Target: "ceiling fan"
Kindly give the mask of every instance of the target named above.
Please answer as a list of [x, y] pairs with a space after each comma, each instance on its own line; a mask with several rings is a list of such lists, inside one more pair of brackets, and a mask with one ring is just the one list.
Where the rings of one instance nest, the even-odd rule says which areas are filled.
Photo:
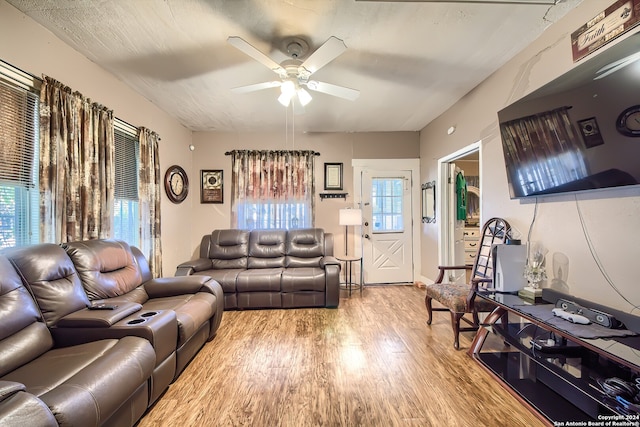
[[308, 45], [303, 39], [295, 37], [286, 39], [283, 43], [284, 49], [291, 58], [286, 60], [279, 64], [240, 37], [232, 36], [227, 39], [230, 44], [276, 73], [281, 79], [234, 88], [231, 90], [236, 93], [246, 93], [270, 88], [281, 87], [281, 93], [277, 101], [287, 107], [292, 101], [302, 107], [308, 104], [313, 98], [305, 88], [352, 101], [358, 98], [360, 92], [354, 89], [314, 80], [310, 78], [314, 73], [343, 53], [347, 48], [343, 41], [333, 36], [331, 37], [304, 61], [298, 59], [306, 54], [308, 50]]

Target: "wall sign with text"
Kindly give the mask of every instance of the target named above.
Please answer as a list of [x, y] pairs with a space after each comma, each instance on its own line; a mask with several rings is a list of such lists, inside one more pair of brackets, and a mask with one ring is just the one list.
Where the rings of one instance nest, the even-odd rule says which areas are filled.
[[572, 33], [571, 38], [573, 59], [574, 63], [583, 58], [604, 45], [628, 31], [640, 23], [640, 0], [618, 0], [614, 4], [603, 11], [589, 21], [577, 30]]

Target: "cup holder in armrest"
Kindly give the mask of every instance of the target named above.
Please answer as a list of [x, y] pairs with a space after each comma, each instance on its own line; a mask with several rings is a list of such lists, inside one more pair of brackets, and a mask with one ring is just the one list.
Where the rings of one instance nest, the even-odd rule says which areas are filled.
[[140, 315], [141, 317], [146, 318], [154, 316], [158, 314], [158, 312], [154, 311], [148, 311], [150, 312], [146, 312]]
[[137, 319], [133, 319], [127, 322], [127, 324], [132, 325], [134, 325], [142, 323], [146, 321], [146, 319], [142, 318], [135, 318]]

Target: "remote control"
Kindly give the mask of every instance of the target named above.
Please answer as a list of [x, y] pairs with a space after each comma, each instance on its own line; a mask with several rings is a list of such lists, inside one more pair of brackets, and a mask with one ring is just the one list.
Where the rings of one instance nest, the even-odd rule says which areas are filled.
[[113, 305], [101, 303], [97, 304], [91, 305], [87, 308], [90, 310], [113, 310], [117, 308], [118, 307], [117, 305]]
[[565, 311], [560, 308], [553, 308], [552, 311], [554, 315], [569, 321], [573, 323], [584, 324], [588, 324], [590, 323], [589, 319], [579, 314], [571, 313]]

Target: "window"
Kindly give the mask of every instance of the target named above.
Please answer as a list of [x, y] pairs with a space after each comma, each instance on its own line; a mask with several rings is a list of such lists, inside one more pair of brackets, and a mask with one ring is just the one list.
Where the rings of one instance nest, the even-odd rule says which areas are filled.
[[256, 202], [243, 202], [238, 204], [238, 227], [242, 229], [285, 229], [308, 228], [312, 227], [310, 215], [311, 208], [309, 203], [292, 201], [290, 202], [266, 201], [260, 201]]
[[140, 247], [138, 181], [139, 147], [135, 128], [121, 121], [116, 119], [114, 132], [115, 158], [115, 184], [114, 207], [114, 238], [126, 241], [130, 245]]
[[372, 215], [373, 231], [378, 233], [391, 232], [399, 232], [404, 230], [403, 217], [403, 202], [404, 180], [401, 178], [372, 178]]
[[32, 77], [0, 61], [0, 247], [22, 246], [39, 243], [39, 191], [38, 182], [39, 164], [38, 160], [39, 122], [39, 96], [38, 92], [39, 82]]

